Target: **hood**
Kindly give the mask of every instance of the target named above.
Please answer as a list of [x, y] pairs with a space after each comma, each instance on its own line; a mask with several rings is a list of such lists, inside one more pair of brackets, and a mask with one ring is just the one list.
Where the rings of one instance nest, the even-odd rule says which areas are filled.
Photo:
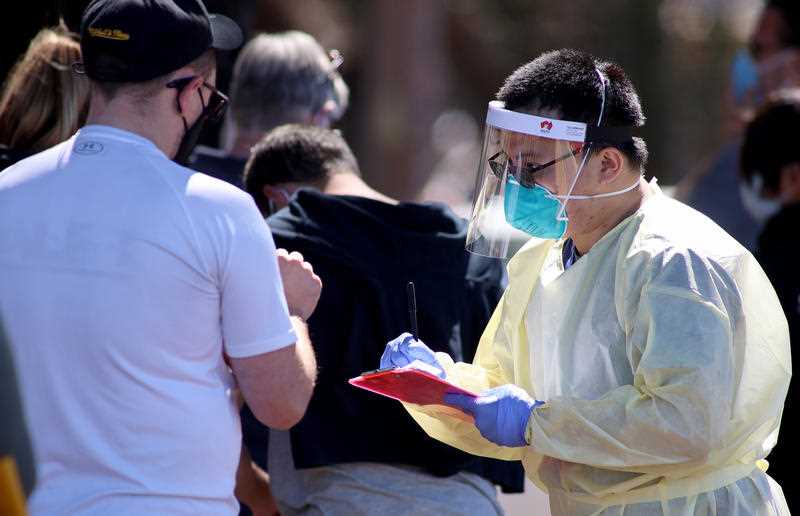
[[314, 249], [316, 255], [362, 271], [384, 272], [387, 268], [397, 272], [402, 269], [450, 272], [455, 268], [463, 274], [469, 255], [465, 249], [466, 223], [443, 204], [401, 203], [394, 205], [368, 198], [353, 196], [328, 195], [309, 189], [297, 191], [287, 207], [268, 218], [268, 223], [279, 247], [290, 241], [293, 249]]

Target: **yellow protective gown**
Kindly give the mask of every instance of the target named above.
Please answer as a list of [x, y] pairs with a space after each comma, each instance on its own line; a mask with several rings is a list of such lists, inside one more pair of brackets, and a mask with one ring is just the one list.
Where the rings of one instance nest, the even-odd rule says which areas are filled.
[[546, 404], [535, 410], [528, 425], [529, 447], [503, 448], [484, 439], [473, 424], [453, 416], [453, 408], [405, 405], [409, 412], [430, 436], [473, 454], [509, 460], [522, 460], [529, 478], [548, 493], [553, 515], [656, 515], [660, 514], [789, 515], [781, 488], [764, 473], [767, 455], [776, 441], [791, 372], [788, 326], [774, 290], [753, 256], [705, 216], [663, 195], [653, 181], [654, 194], [638, 210], [601, 239], [590, 251], [565, 272], [561, 260], [562, 243], [533, 239], [509, 262], [509, 287], [484, 332], [473, 364], [455, 363], [445, 354], [437, 354], [452, 382], [477, 392], [510, 382]]

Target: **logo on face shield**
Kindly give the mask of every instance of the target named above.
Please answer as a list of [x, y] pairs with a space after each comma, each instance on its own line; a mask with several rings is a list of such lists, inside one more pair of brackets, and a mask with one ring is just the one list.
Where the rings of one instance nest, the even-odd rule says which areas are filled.
[[540, 123], [540, 128], [542, 132], [544, 132], [548, 133], [552, 129], [553, 125], [551, 121], [545, 120]]

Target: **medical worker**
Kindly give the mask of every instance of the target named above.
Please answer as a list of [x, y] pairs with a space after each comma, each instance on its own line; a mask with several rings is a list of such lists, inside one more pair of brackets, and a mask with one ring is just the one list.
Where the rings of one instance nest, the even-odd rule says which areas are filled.
[[776, 441], [791, 371], [787, 323], [772, 286], [751, 254], [705, 216], [665, 196], [655, 182], [642, 179], [648, 150], [636, 133], [645, 121], [637, 94], [621, 67], [570, 49], [545, 53], [512, 73], [490, 105], [467, 248], [481, 254], [502, 256], [509, 251], [509, 238], [495, 231], [502, 221], [534, 237], [508, 262], [509, 285], [484, 333], [473, 364], [459, 363], [405, 334], [388, 344], [380, 366], [414, 366], [415, 361], [435, 366], [446, 379], [479, 395], [446, 395], [450, 407], [406, 405], [409, 412], [430, 436], [473, 454], [522, 461], [530, 479], [548, 492], [553, 515], [658, 515], [662, 514], [789, 515], [781, 489], [766, 473], [765, 458]]

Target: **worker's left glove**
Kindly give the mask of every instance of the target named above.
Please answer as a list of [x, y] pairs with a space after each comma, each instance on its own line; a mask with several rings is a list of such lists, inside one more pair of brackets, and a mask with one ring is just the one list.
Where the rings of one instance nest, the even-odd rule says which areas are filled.
[[461, 394], [451, 393], [445, 394], [444, 401], [449, 405], [453, 406], [474, 417], [475, 424], [483, 437], [496, 444], [509, 447], [518, 447], [527, 445], [525, 437], [526, 428], [533, 409], [544, 403], [533, 399], [524, 390], [514, 384], [507, 384], [486, 391], [476, 398]]

